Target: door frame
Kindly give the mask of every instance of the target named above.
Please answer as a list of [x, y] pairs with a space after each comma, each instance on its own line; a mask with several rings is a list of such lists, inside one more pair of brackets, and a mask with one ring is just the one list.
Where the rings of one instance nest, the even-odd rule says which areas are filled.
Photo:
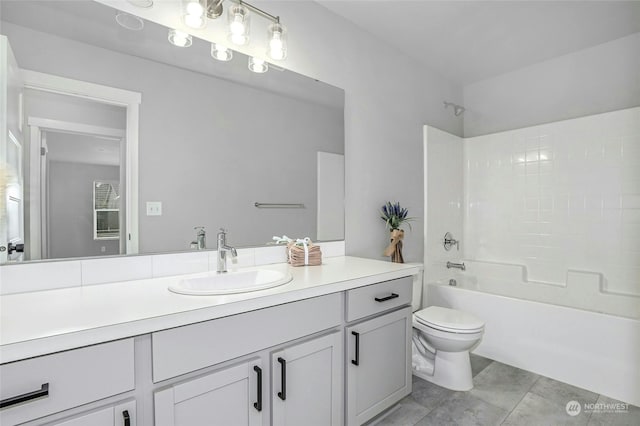
[[[121, 153], [123, 146], [126, 131], [119, 129], [90, 125], [53, 119], [34, 117], [29, 116], [26, 121], [30, 131], [30, 152], [29, 183], [30, 195], [29, 199], [30, 221], [29, 229], [30, 255], [30, 260], [48, 259], [50, 255], [49, 223], [48, 174], [46, 163], [42, 161], [43, 156], [42, 151], [48, 152], [46, 141], [46, 132], [76, 134], [101, 137], [120, 141]], [[127, 252], [127, 237], [121, 233], [119, 251], [122, 255]], [[125, 174], [121, 167], [120, 183], [129, 190]], [[127, 208], [125, 204], [124, 215], [120, 217], [122, 222], [126, 223]], [[125, 224], [125, 229], [128, 234], [128, 229]]]
[[[87, 99], [106, 104], [124, 107], [126, 111], [126, 125], [125, 136], [126, 140], [125, 165], [125, 185], [126, 189], [125, 199], [126, 203], [125, 224], [127, 232], [126, 239], [126, 254], [136, 254], [139, 250], [139, 242], [138, 193], [139, 187], [138, 164], [139, 154], [138, 150], [139, 136], [139, 110], [142, 97], [141, 93], [97, 84], [23, 69], [22, 73], [25, 88]], [[40, 143], [40, 135], [38, 135], [38, 143]], [[33, 134], [30, 140], [33, 141]]]

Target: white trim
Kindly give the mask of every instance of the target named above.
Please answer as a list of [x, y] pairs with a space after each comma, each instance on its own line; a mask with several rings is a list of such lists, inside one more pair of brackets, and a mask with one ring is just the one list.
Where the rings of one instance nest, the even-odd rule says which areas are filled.
[[122, 106], [126, 108], [126, 190], [126, 229], [128, 234], [126, 240], [126, 254], [137, 254], [139, 249], [138, 236], [138, 154], [139, 120], [139, 106], [141, 102], [141, 93], [47, 74], [23, 69], [24, 86], [27, 88], [78, 97], [112, 105]]
[[141, 93], [96, 84], [43, 73], [25, 69], [22, 70], [23, 75], [24, 85], [27, 88], [90, 99], [113, 105], [125, 106], [141, 103]]
[[70, 122], [53, 119], [34, 117], [28, 117], [28, 125], [37, 127], [41, 130], [51, 130], [59, 132], [96, 136], [116, 139], [121, 140], [125, 135], [125, 131], [121, 129], [90, 125], [80, 123]]

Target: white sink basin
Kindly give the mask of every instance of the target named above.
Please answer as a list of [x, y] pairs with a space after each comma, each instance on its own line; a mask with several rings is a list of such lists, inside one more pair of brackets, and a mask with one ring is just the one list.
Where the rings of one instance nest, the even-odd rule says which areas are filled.
[[261, 290], [270, 288], [285, 284], [292, 280], [291, 274], [272, 270], [262, 269], [255, 270], [237, 271], [222, 273], [215, 273], [205, 276], [184, 279], [177, 283], [169, 286], [169, 290], [177, 293], [191, 295], [218, 295], [247, 292]]

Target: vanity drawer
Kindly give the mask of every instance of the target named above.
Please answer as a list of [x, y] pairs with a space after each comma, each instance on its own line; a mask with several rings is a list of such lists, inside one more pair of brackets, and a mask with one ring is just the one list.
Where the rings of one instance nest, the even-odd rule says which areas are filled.
[[153, 371], [153, 381], [157, 382], [210, 366], [340, 325], [342, 321], [343, 306], [341, 292], [327, 295], [285, 304], [158, 332], [152, 334]]
[[[0, 394], [4, 407], [0, 409], [0, 425], [7, 426], [35, 419], [131, 390], [135, 388], [134, 371], [134, 342], [132, 338], [82, 348], [0, 365]], [[22, 402], [9, 399], [24, 396]]]
[[354, 289], [347, 291], [347, 320], [348, 322], [389, 310], [411, 303], [412, 299], [412, 294], [413, 278], [409, 276]]

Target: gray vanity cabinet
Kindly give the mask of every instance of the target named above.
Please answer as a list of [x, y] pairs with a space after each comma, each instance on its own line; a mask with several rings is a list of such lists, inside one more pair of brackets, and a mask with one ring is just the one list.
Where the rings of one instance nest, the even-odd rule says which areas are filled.
[[263, 408], [262, 361], [258, 358], [193, 379], [178, 383], [168, 388], [158, 391], [154, 395], [155, 419], [155, 426], [172, 426], [187, 425], [191, 426], [206, 425], [234, 425], [261, 426], [263, 422]]
[[361, 425], [397, 402], [411, 392], [411, 336], [412, 330], [410, 301], [412, 280], [408, 277], [360, 288], [348, 292], [348, 307], [352, 311], [346, 315], [355, 322], [346, 328], [345, 337], [347, 341], [346, 380], [346, 410], [347, 426]]
[[343, 405], [342, 384], [342, 334], [337, 332], [332, 334], [285, 348], [272, 354], [272, 392], [271, 390], [273, 426], [338, 426], [342, 424]]

